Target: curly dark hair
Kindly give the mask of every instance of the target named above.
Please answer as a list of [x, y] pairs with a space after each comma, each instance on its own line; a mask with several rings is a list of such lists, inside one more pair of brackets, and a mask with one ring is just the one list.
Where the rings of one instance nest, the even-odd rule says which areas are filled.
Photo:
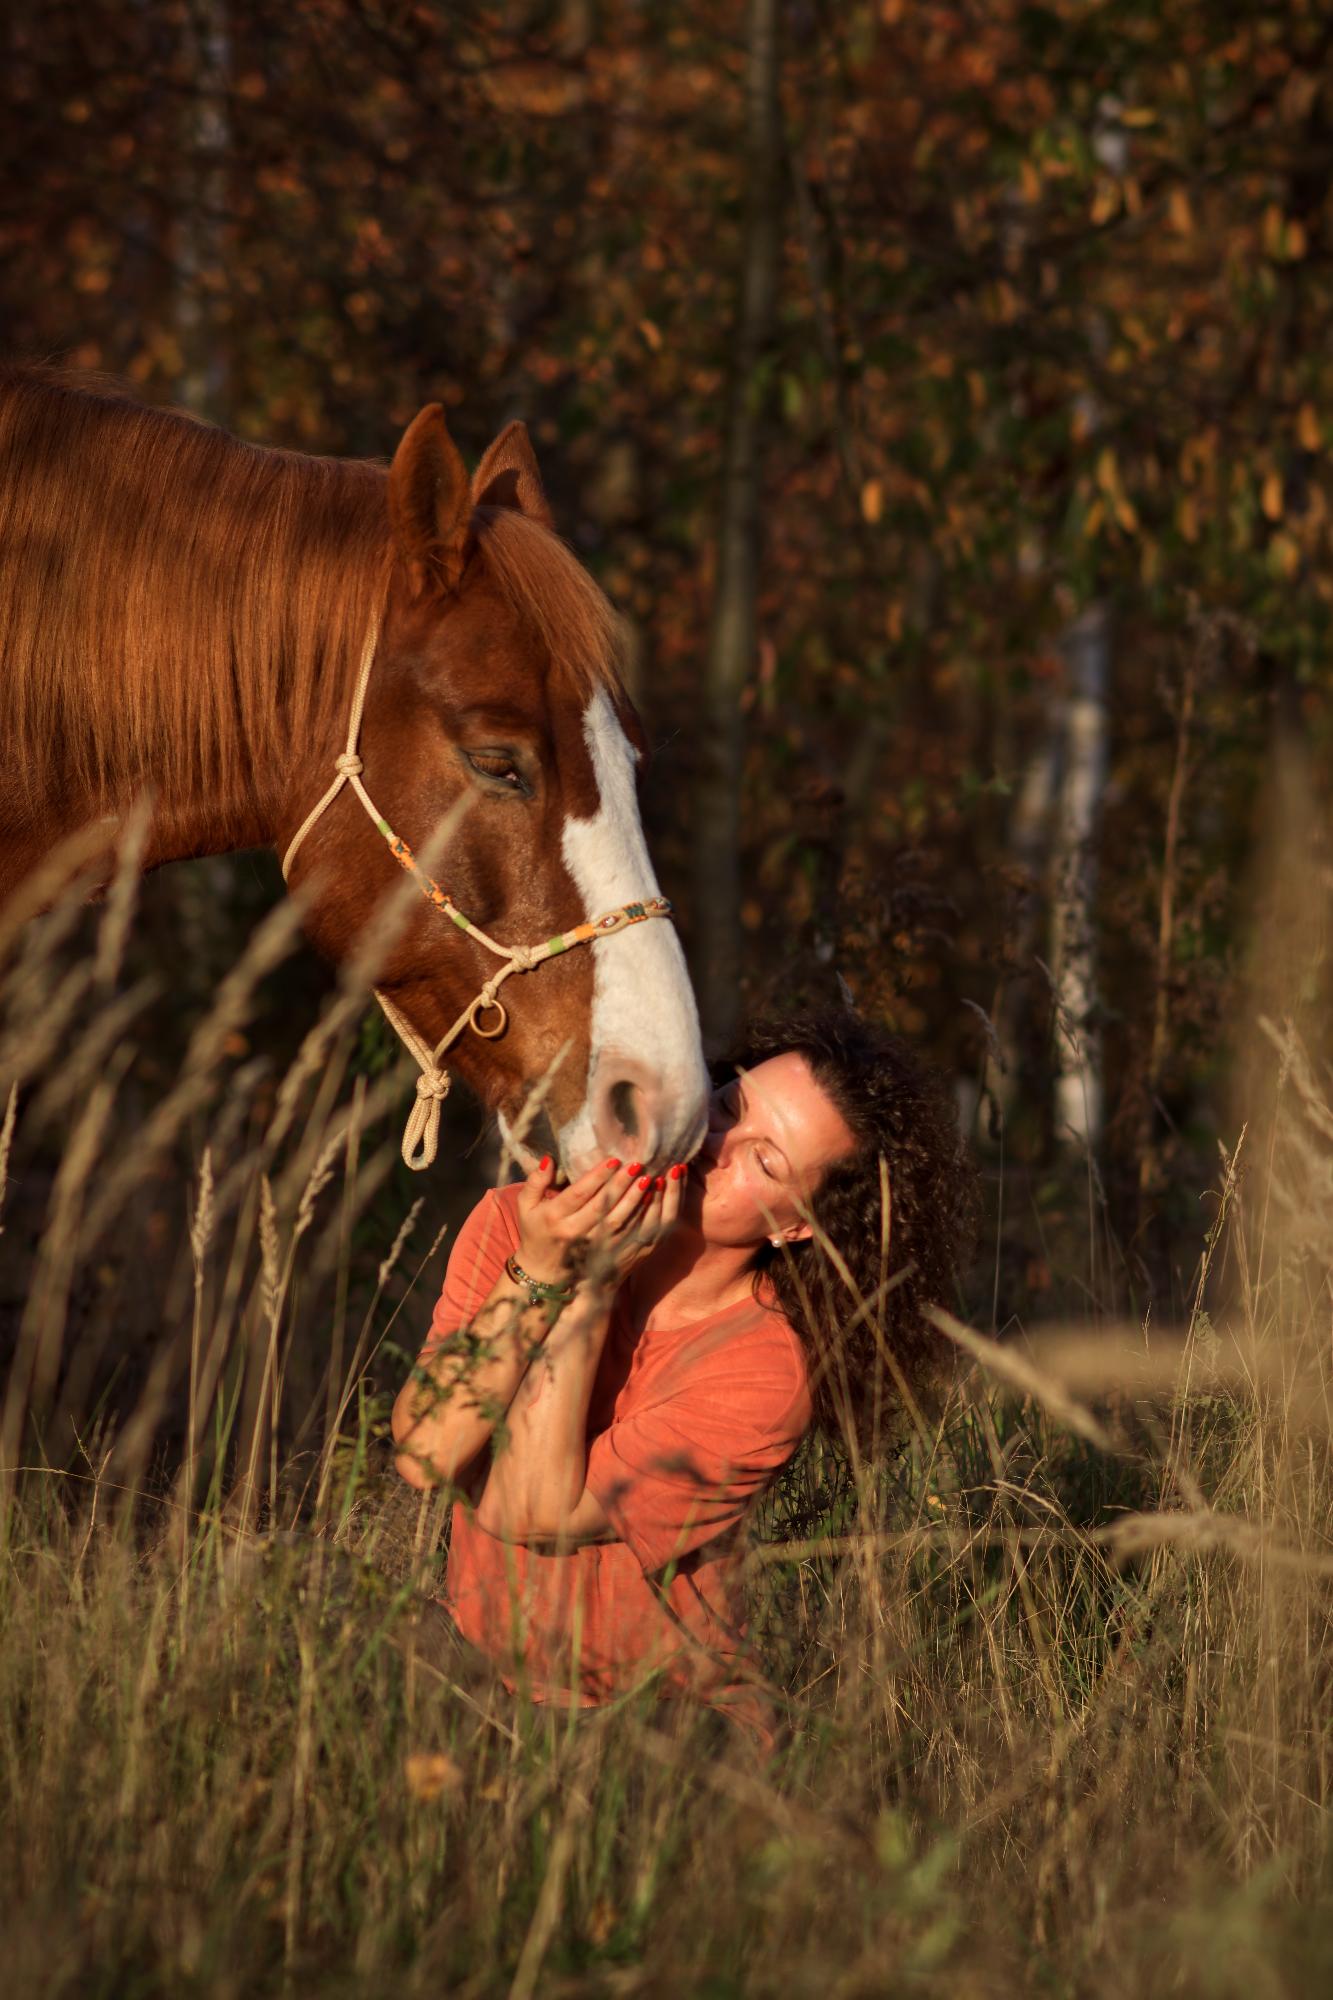
[[[963, 1147], [947, 1085], [893, 1033], [845, 1008], [754, 1022], [720, 1072], [724, 1077], [781, 1054], [799, 1053], [858, 1141], [857, 1151], [829, 1168], [810, 1205], [813, 1239], [780, 1247], [762, 1246], [755, 1286], [771, 1285], [777, 1305], [809, 1347], [816, 1424], [832, 1438], [871, 1458], [887, 1456], [905, 1440], [916, 1412], [930, 1408], [952, 1369], [952, 1349], [922, 1313], [927, 1304], [953, 1305], [956, 1273], [970, 1245], [976, 1206], [976, 1175]], [[881, 1193], [888, 1184], [888, 1241]]]

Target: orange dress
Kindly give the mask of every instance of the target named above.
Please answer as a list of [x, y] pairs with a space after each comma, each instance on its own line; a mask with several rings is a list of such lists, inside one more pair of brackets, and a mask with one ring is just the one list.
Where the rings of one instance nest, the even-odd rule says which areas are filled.
[[[461, 1633], [537, 1699], [595, 1705], [611, 1700], [661, 1668], [669, 1690], [691, 1691], [767, 1733], [757, 1716], [745, 1657], [740, 1577], [741, 1530], [748, 1508], [795, 1449], [812, 1418], [806, 1359], [796, 1335], [783, 1315], [749, 1298], [698, 1324], [637, 1335], [617, 1298], [589, 1403], [587, 1485], [603, 1507], [618, 1539], [553, 1553], [499, 1541], [478, 1526], [467, 1501], [454, 1507], [444, 1600]], [[487, 1194], [471, 1213], [456, 1240], [423, 1355], [435, 1352], [471, 1320], [492, 1289], [519, 1235], [516, 1186]]]

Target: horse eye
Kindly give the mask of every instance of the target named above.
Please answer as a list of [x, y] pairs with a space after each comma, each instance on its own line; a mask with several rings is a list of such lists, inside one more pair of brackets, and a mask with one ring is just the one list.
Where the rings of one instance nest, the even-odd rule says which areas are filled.
[[480, 774], [505, 783], [513, 789], [520, 790], [525, 789], [522, 775], [510, 759], [499, 753], [465, 753], [470, 766]]

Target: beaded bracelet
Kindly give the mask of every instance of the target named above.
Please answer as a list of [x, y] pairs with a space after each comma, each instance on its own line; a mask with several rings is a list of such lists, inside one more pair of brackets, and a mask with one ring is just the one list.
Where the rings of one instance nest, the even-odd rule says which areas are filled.
[[541, 1306], [545, 1310], [549, 1326], [553, 1326], [563, 1309], [573, 1299], [575, 1287], [571, 1284], [557, 1285], [537, 1280], [525, 1271], [518, 1263], [512, 1252], [505, 1260], [504, 1271], [512, 1282], [527, 1291], [529, 1307]]

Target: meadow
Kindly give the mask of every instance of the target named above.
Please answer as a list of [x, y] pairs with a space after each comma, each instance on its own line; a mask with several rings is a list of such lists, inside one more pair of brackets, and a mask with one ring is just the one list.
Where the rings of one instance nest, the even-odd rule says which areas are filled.
[[49, 1995], [708, 1995], [1287, 1995], [1333, 1988], [1333, 1884], [1327, 1826], [1333, 1775], [1333, 1350], [1333, 1102], [1328, 1071], [1280, 1018], [1255, 1026], [1250, 1103], [1200, 1197], [1197, 1257], [1179, 1326], [1130, 1319], [1091, 1242], [1082, 1318], [992, 1338], [983, 1304], [945, 1329], [961, 1355], [957, 1388], [891, 1468], [859, 1469], [826, 1444], [807, 1448], [768, 1499], [748, 1556], [755, 1632], [787, 1713], [780, 1748], [761, 1763], [714, 1717], [642, 1694], [601, 1712], [546, 1712], [419, 1642], [415, 1608], [441, 1572], [445, 1504], [405, 1490], [388, 1469], [387, 1412], [440, 1280], [448, 1233], [392, 1193], [402, 1076], [360, 1061], [366, 966], [352, 969], [281, 1072], [263, 1055], [264, 983], [293, 946], [292, 912], [274, 911], [200, 1011], [178, 1065], [143, 1068], [161, 995], [132, 973], [135, 878], [128, 868], [90, 917], [76, 852], [64, 852], [0, 936], [0, 1187], [8, 1361], [0, 1500], [0, 1923], [11, 1990]]

